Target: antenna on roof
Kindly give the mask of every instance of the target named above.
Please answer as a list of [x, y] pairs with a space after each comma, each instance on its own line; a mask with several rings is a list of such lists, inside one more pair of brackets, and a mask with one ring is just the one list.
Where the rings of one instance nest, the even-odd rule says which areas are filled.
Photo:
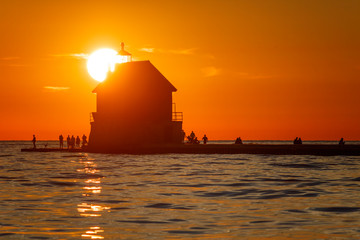
[[132, 58], [131, 54], [124, 50], [124, 42], [121, 42], [121, 49], [118, 53], [119, 58], [118, 63], [129, 62], [133, 61], [132, 60]]

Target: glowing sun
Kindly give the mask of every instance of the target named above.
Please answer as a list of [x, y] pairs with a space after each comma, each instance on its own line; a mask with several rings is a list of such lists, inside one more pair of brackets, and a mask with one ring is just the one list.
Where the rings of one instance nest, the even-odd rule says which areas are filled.
[[104, 81], [106, 78], [109, 71], [113, 72], [115, 68], [115, 64], [119, 62], [118, 59], [118, 52], [112, 49], [108, 48], [102, 48], [92, 53], [89, 57], [87, 63], [87, 68], [89, 73], [91, 77], [100, 82]]

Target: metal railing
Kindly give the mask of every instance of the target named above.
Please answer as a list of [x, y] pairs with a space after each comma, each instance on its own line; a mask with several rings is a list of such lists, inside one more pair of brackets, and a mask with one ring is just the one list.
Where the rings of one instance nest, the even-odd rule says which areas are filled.
[[181, 121], [182, 123], [183, 119], [183, 112], [172, 112], [172, 121]]
[[91, 112], [90, 115], [90, 123], [94, 122], [93, 112]]
[[181, 121], [182, 123], [183, 119], [183, 112], [177, 112], [176, 109], [176, 103], [172, 103], [172, 121], [180, 122]]

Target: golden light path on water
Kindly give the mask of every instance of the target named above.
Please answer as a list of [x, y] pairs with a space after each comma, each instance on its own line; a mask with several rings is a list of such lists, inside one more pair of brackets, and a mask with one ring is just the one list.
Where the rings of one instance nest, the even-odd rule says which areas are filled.
[[[82, 189], [86, 191], [81, 195], [85, 197], [90, 197], [94, 194], [100, 194], [102, 189], [101, 184], [101, 178], [96, 176], [100, 171], [96, 169], [98, 165], [90, 158], [85, 155], [87, 157], [84, 159], [81, 158], [79, 162], [83, 164], [83, 168], [77, 170], [77, 172], [84, 173], [89, 175], [89, 179], [84, 180], [85, 185]], [[101, 217], [101, 212], [106, 210], [110, 210], [112, 208], [108, 207], [84, 202], [77, 205], [77, 210], [82, 217]], [[101, 234], [105, 231], [99, 226], [92, 226], [86, 232], [81, 235], [83, 238], [96, 239], [105, 239]], [[91, 176], [94, 175], [94, 178]]]

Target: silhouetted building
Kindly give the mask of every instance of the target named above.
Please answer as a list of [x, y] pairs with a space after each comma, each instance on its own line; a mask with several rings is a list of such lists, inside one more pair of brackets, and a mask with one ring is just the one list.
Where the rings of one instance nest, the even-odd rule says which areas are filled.
[[182, 113], [173, 112], [172, 93], [178, 90], [148, 61], [131, 61], [115, 65], [115, 71], [109, 74], [106, 80], [98, 85], [93, 91], [97, 96], [97, 112], [92, 113], [91, 122], [91, 130], [89, 138], [89, 148], [103, 151], [120, 149], [132, 146], [168, 144], [179, 144], [183, 142], [182, 119]]

